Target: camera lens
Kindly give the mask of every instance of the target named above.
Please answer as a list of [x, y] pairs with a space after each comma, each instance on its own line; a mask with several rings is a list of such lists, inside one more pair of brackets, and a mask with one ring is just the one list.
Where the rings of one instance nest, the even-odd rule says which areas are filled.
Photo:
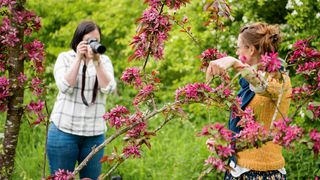
[[102, 54], [106, 51], [106, 47], [98, 42], [96, 39], [90, 39], [89, 38], [88, 43], [92, 49], [93, 52], [96, 53]]

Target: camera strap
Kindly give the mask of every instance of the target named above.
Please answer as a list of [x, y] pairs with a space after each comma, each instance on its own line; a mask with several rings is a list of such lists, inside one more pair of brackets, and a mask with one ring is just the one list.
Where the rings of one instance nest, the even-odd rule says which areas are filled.
[[[83, 102], [86, 106], [90, 106], [89, 105], [84, 95], [85, 84], [86, 76], [87, 65], [85, 64], [83, 65], [82, 74], [82, 82], [81, 93], [81, 97]], [[97, 94], [98, 86], [98, 82], [97, 77], [96, 75], [94, 86], [93, 92], [92, 101], [91, 103], [93, 104], [95, 102]]]

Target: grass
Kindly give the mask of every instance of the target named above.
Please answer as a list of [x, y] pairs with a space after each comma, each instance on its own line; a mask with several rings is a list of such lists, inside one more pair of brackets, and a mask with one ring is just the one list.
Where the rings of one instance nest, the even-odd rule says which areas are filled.
[[[202, 127], [212, 121], [220, 120], [224, 122], [229, 113], [223, 113], [219, 110], [209, 109], [210, 116], [216, 118], [208, 120], [206, 117], [193, 115], [183, 119], [174, 119], [166, 125], [163, 129], [158, 132], [157, 136], [150, 140], [152, 146], [151, 150], [143, 146], [141, 159], [128, 159], [112, 174], [113, 176], [120, 175], [125, 179], [136, 180], [153, 179], [157, 180], [168, 179], [196, 179], [205, 168], [203, 164], [209, 153], [205, 144], [206, 139], [202, 137], [197, 137], [196, 134], [201, 131]], [[45, 139], [45, 127], [41, 125], [37, 127], [30, 127], [28, 123], [24, 120], [21, 127], [15, 161], [15, 168], [13, 180], [26, 180], [41, 179], [42, 173], [44, 145]], [[284, 150], [284, 154], [286, 159], [286, 168], [288, 175], [288, 179], [313, 179], [315, 175], [319, 175], [319, 171], [320, 163], [319, 159], [314, 159], [312, 153], [304, 148], [297, 145], [295, 151], [288, 151]], [[121, 152], [123, 143], [120, 137], [105, 148], [105, 154], [110, 153], [115, 145]], [[149, 124], [150, 130], [152, 130], [159, 126], [163, 118], [160, 116], [151, 120]], [[222, 179], [222, 174], [213, 173], [204, 179]], [[107, 164], [103, 164], [103, 172], [106, 173], [111, 166]], [[105, 136], [110, 136], [115, 130], [109, 129]], [[188, 109], [195, 111], [199, 108], [193, 106]], [[4, 122], [1, 116], [1, 124]], [[47, 174], [49, 173], [47, 164]]]

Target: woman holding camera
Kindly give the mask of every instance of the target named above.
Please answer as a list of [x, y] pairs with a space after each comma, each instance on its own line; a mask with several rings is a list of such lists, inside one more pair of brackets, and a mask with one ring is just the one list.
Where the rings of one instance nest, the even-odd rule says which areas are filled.
[[[81, 163], [90, 152], [92, 148], [104, 142], [105, 138], [104, 133], [106, 130], [106, 126], [102, 117], [105, 112], [106, 96], [112, 92], [116, 86], [112, 64], [109, 58], [101, 53], [105, 52], [105, 47], [99, 43], [101, 36], [101, 30], [93, 21], [83, 21], [78, 26], [74, 33], [71, 43], [72, 50], [60, 53], [54, 67], [54, 76], [59, 92], [50, 119], [51, 123], [49, 129], [48, 135], [47, 150], [51, 174], [54, 174], [59, 168], [73, 172], [76, 162]], [[80, 178], [86, 178], [97, 179], [101, 172], [101, 165], [99, 161], [103, 156], [103, 150], [96, 154], [80, 172]]]

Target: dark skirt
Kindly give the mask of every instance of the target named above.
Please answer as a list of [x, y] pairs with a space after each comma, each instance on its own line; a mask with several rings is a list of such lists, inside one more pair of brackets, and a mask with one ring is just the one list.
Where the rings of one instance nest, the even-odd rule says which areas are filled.
[[269, 171], [252, 171], [252, 170], [245, 173], [244, 173], [238, 177], [234, 177], [227, 171], [225, 174], [224, 180], [286, 180], [286, 175], [285, 175], [281, 173], [277, 170]]

